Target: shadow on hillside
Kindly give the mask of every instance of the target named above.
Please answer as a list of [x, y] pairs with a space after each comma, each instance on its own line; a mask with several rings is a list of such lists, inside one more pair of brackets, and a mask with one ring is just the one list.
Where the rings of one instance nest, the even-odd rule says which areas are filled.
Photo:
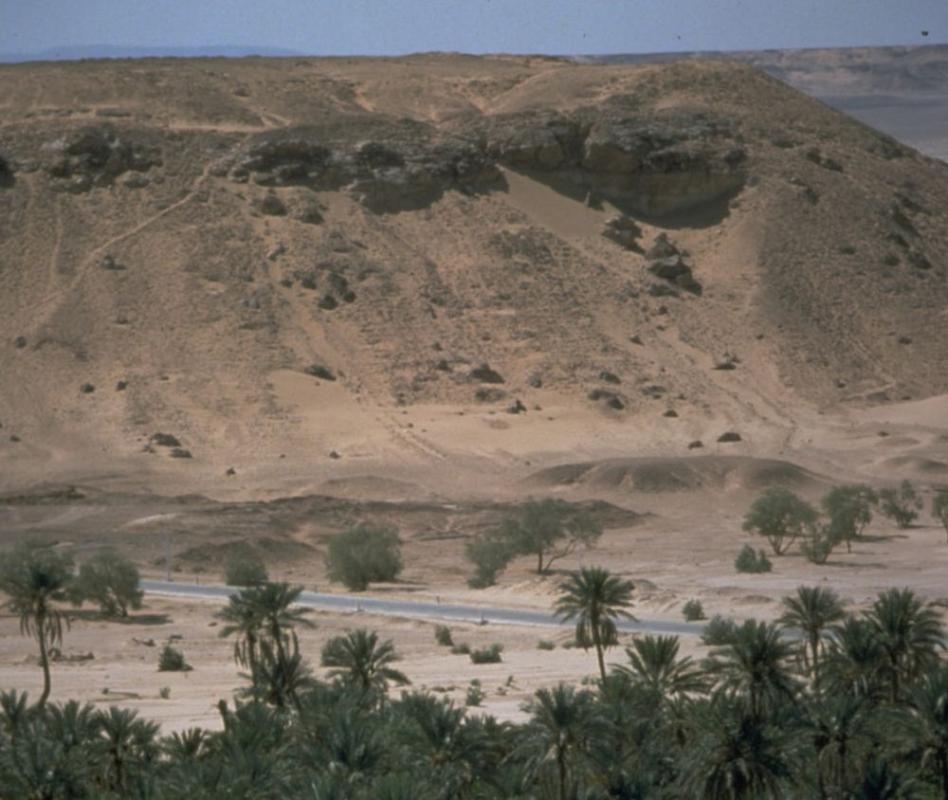
[[72, 621], [99, 621], [132, 626], [151, 626], [168, 624], [172, 619], [166, 614], [154, 613], [130, 614], [126, 617], [110, 617], [97, 610], [91, 609], [78, 609], [69, 611], [68, 615]]

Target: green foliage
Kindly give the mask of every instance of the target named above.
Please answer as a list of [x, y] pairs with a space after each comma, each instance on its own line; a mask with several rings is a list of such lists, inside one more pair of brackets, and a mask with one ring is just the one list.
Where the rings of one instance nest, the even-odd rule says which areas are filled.
[[801, 551], [807, 560], [814, 564], [821, 565], [826, 563], [835, 546], [839, 541], [835, 532], [828, 526], [819, 524], [814, 526], [809, 537], [802, 542]]
[[392, 526], [381, 526], [359, 525], [333, 537], [328, 544], [327, 564], [330, 581], [341, 582], [352, 591], [364, 591], [371, 582], [394, 581], [403, 569], [398, 531]]
[[701, 636], [703, 644], [710, 646], [720, 646], [729, 643], [733, 638], [737, 629], [737, 625], [733, 619], [727, 618], [720, 615], [714, 615], [705, 626]]
[[465, 705], [469, 707], [479, 707], [487, 696], [482, 688], [481, 683], [478, 679], [472, 679], [466, 691], [465, 701]]
[[894, 521], [900, 529], [908, 528], [917, 518], [922, 506], [922, 500], [910, 481], [904, 480], [898, 489], [890, 488], [881, 489], [879, 493], [880, 512]]
[[763, 549], [755, 551], [750, 545], [744, 545], [735, 559], [735, 568], [738, 572], [747, 573], [763, 573], [772, 571], [772, 564]]
[[509, 546], [512, 553], [518, 555], [535, 555], [537, 559], [536, 573], [542, 574], [548, 571], [553, 562], [569, 555], [581, 546], [587, 548], [594, 546], [603, 532], [601, 526], [592, 515], [559, 499], [546, 498], [542, 500], [531, 500], [522, 505], [517, 511], [504, 520], [498, 537]]
[[829, 518], [829, 539], [836, 543], [845, 542], [849, 552], [853, 540], [861, 536], [864, 529], [872, 520], [872, 508], [878, 504], [878, 496], [870, 487], [862, 485], [833, 486], [821, 500], [822, 508]]
[[159, 655], [159, 663], [158, 670], [161, 672], [173, 672], [190, 671], [192, 668], [186, 661], [183, 653], [167, 643]]
[[817, 511], [787, 489], [777, 487], [767, 489], [754, 501], [743, 522], [743, 530], [765, 536], [776, 555], [783, 555], [796, 539], [804, 535], [817, 519]]
[[549, 651], [554, 650], [556, 646], [555, 642], [548, 640], [540, 640], [537, 645], [537, 649]]
[[159, 689], [159, 697], [162, 699], [170, 699], [171, 695], [171, 688], [166, 686]]
[[503, 571], [514, 556], [515, 552], [510, 542], [498, 534], [479, 536], [465, 543], [465, 556], [475, 565], [475, 573], [468, 581], [470, 588], [485, 588], [495, 584], [498, 574]]
[[[314, 678], [293, 634], [291, 588], [268, 594], [259, 618], [280, 617], [275, 641], [268, 622], [260, 626], [253, 681], [231, 708], [222, 700], [220, 731], [188, 730], [161, 737], [157, 726], [127, 709], [101, 709], [75, 702], [32, 707], [24, 694], [0, 691], [0, 798], [195, 798], [309, 798], [351, 800], [430, 800], [666, 798], [707, 798], [711, 800], [775, 800], [779, 798], [942, 798], [948, 791], [948, 667], [938, 659], [944, 630], [933, 608], [906, 589], [882, 593], [867, 613], [840, 618], [839, 598], [824, 588], [803, 587], [783, 602], [785, 631], [753, 619], [739, 625], [715, 617], [708, 625], [722, 629], [704, 662], [682, 655], [676, 637], [642, 635], [631, 641], [625, 662], [603, 680], [587, 676], [580, 686], [559, 685], [538, 690], [523, 707], [526, 722], [501, 722], [482, 712], [468, 713], [484, 701], [483, 687], [475, 680], [465, 687], [463, 703], [412, 691], [383, 702], [385, 680], [364, 665], [381, 665], [386, 644], [368, 631], [341, 637], [340, 660], [330, 667], [331, 682]], [[816, 635], [818, 657], [799, 657]]]
[[466, 643], [460, 643], [451, 647], [451, 653], [455, 655], [469, 655], [471, 651], [470, 645]]
[[262, 559], [256, 552], [240, 550], [231, 555], [228, 559], [225, 566], [225, 581], [228, 586], [243, 587], [256, 586], [265, 583], [269, 580], [267, 569]]
[[453, 646], [452, 632], [448, 626], [442, 625], [437, 625], [435, 628], [435, 639], [438, 645], [448, 647]]
[[932, 515], [944, 526], [946, 533], [946, 537], [948, 537], [948, 489], [940, 489], [935, 494], [932, 500]]
[[475, 664], [502, 663], [503, 645], [495, 643], [485, 648], [476, 649], [471, 651], [469, 655], [471, 662]]
[[686, 621], [695, 621], [704, 620], [706, 617], [701, 602], [696, 599], [690, 599], [684, 603], [682, 610], [683, 616]]
[[138, 570], [130, 560], [122, 556], [114, 550], [108, 549], [99, 552], [80, 566], [79, 573], [70, 590], [70, 598], [74, 604], [79, 605], [87, 601], [98, 604], [102, 614], [108, 617], [127, 617], [129, 609], [137, 610], [142, 607], [143, 593], [139, 586], [140, 577]]
[[0, 590], [9, 597], [3, 607], [19, 617], [20, 634], [36, 638], [39, 648], [39, 658], [44, 680], [44, 690], [38, 702], [39, 708], [44, 705], [51, 691], [51, 678], [49, 664], [49, 649], [62, 643], [63, 625], [68, 622], [56, 604], [67, 600], [74, 578], [72, 558], [53, 549], [22, 545], [5, 554], [0, 569]]
[[360, 629], [330, 639], [323, 648], [321, 660], [322, 666], [330, 668], [329, 675], [365, 695], [372, 693], [383, 696], [390, 684], [406, 685], [411, 683], [405, 675], [391, 666], [398, 658], [391, 640], [380, 642], [376, 633]]

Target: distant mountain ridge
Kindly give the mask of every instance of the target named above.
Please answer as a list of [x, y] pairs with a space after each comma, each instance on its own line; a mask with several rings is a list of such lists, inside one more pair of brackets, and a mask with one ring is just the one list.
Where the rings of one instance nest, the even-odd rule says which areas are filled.
[[40, 61], [61, 61], [95, 59], [125, 59], [148, 58], [184, 58], [217, 57], [236, 58], [257, 56], [264, 57], [291, 57], [303, 55], [298, 51], [283, 48], [249, 45], [226, 45], [203, 47], [185, 47], [145, 46], [135, 47], [116, 45], [83, 45], [56, 47], [29, 53], [0, 53], [0, 63], [22, 63]]

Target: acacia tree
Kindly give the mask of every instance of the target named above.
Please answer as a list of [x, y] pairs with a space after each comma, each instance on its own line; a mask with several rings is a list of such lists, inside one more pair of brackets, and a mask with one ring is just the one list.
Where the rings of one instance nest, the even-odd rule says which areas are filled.
[[761, 535], [767, 538], [776, 556], [784, 554], [796, 539], [804, 535], [815, 526], [818, 516], [814, 508], [788, 490], [780, 487], [766, 489], [754, 502], [744, 518], [743, 530]]
[[860, 537], [864, 529], [872, 519], [872, 507], [878, 504], [878, 497], [871, 487], [863, 485], [846, 485], [833, 487], [822, 499], [821, 504], [829, 519], [829, 535], [834, 542], [846, 542], [847, 552], [851, 552], [851, 541]]
[[541, 574], [548, 572], [553, 562], [569, 555], [579, 546], [592, 547], [602, 534], [602, 527], [594, 517], [560, 499], [546, 498], [542, 500], [529, 500], [520, 507], [517, 512], [504, 520], [500, 533], [503, 539], [510, 543], [512, 551], [517, 554], [537, 556], [536, 573]]
[[576, 641], [588, 649], [590, 644], [595, 647], [601, 679], [605, 681], [604, 649], [618, 642], [616, 620], [621, 617], [633, 618], [626, 610], [631, 604], [632, 583], [621, 579], [601, 567], [590, 567], [574, 572], [559, 587], [561, 593], [555, 604], [555, 613], [560, 619], [567, 621], [576, 620]]
[[80, 566], [79, 573], [70, 593], [73, 604], [80, 605], [86, 601], [97, 603], [105, 617], [116, 617], [127, 618], [129, 609], [141, 609], [144, 592], [139, 587], [140, 576], [137, 567], [129, 560], [114, 550], [108, 549], [96, 554]]
[[49, 664], [49, 650], [61, 643], [65, 618], [55, 603], [66, 601], [74, 575], [72, 558], [51, 549], [22, 545], [6, 555], [0, 568], [0, 589], [10, 598], [3, 606], [18, 614], [21, 634], [35, 638], [39, 646], [39, 661], [43, 672], [44, 688], [36, 707], [43, 708], [51, 691], [51, 680]]
[[883, 489], [879, 492], [880, 506], [880, 512], [886, 516], [894, 520], [900, 529], [908, 528], [917, 517], [922, 507], [922, 501], [912, 483], [904, 479], [898, 489], [888, 488]]
[[941, 522], [945, 529], [946, 533], [946, 538], [948, 538], [948, 489], [941, 489], [934, 496], [932, 502], [932, 515]]

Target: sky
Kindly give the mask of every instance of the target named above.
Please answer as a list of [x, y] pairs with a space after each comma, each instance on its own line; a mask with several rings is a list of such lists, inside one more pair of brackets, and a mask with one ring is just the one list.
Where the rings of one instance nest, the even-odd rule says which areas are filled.
[[589, 54], [901, 44], [948, 43], [948, 0], [0, 0], [0, 54], [21, 54], [99, 45], [154, 49], [229, 46], [285, 49], [313, 55], [378, 55], [433, 51]]

